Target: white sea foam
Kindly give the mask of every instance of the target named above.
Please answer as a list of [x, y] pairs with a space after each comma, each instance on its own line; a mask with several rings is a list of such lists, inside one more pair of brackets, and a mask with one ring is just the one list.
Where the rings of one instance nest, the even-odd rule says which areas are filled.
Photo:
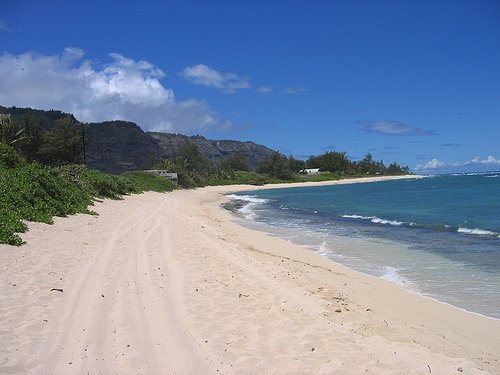
[[239, 195], [231, 194], [226, 196], [231, 199], [236, 199], [246, 201], [253, 203], [264, 203], [268, 202], [268, 199], [260, 198], [255, 197], [257, 196], [245, 195]]
[[375, 223], [392, 225], [395, 226], [400, 226], [404, 224], [404, 223], [399, 221], [393, 220], [389, 220], [376, 217], [375, 216], [372, 220], [371, 218], [371, 222]]
[[467, 234], [485, 236], [496, 236], [500, 238], [500, 234], [492, 231], [484, 230], [477, 228], [473, 229], [460, 227], [457, 231], [457, 232]]
[[258, 198], [254, 196], [248, 195], [238, 195], [232, 194], [226, 196], [231, 199], [236, 199], [249, 202], [237, 211], [242, 214], [246, 219], [252, 220], [256, 218], [255, 208], [264, 203], [268, 202], [268, 199]]
[[345, 218], [361, 219], [366, 220], [370, 220], [374, 218], [374, 217], [369, 216], [353, 215], [340, 215]]
[[330, 252], [327, 246], [326, 241], [323, 241], [319, 248], [318, 253], [324, 256], [325, 256], [329, 255]]
[[380, 278], [398, 284], [402, 286], [408, 287], [408, 280], [400, 275], [397, 268], [393, 267], [383, 267], [385, 268], [385, 272], [384, 273]]
[[341, 215], [342, 217], [356, 219], [369, 220], [373, 223], [380, 224], [391, 225], [396, 226], [400, 226], [404, 224], [404, 222], [402, 222], [395, 220], [389, 220], [381, 218], [374, 216], [351, 215], [350, 215]]

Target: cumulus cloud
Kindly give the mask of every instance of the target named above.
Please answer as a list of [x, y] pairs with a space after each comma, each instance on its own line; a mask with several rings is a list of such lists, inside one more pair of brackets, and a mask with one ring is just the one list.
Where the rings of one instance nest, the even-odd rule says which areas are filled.
[[491, 165], [500, 165], [500, 160], [490, 155], [485, 159], [482, 159], [478, 156], [470, 160], [465, 162], [464, 165], [476, 164]]
[[417, 170], [427, 170], [432, 169], [441, 168], [446, 166], [446, 163], [443, 162], [435, 158], [423, 165], [418, 165], [414, 168]]
[[448, 171], [474, 170], [479, 171], [488, 170], [492, 168], [498, 168], [500, 165], [500, 160], [490, 155], [487, 158], [483, 159], [477, 156], [470, 160], [463, 162], [458, 162], [446, 163], [435, 158], [431, 160], [424, 164], [419, 164], [413, 168], [417, 171], [429, 171], [436, 170], [441, 172]]
[[360, 125], [362, 129], [367, 133], [376, 133], [385, 135], [396, 136], [425, 136], [434, 135], [434, 131], [414, 127], [399, 121], [383, 120], [385, 121], [369, 121], [364, 120], [355, 122]]
[[173, 90], [163, 86], [161, 79], [165, 77], [165, 73], [147, 61], [137, 61], [116, 53], [109, 54], [110, 61], [104, 64], [97, 64], [84, 58], [84, 52], [78, 48], [67, 48], [59, 55], [43, 55], [29, 52], [18, 55], [5, 54], [0, 56], [0, 104], [7, 106], [30, 107], [41, 109], [57, 109], [72, 113], [81, 121], [90, 122], [109, 120], [126, 120], [135, 122], [145, 130], [164, 131], [172, 131], [190, 133], [222, 125], [227, 128], [227, 122], [222, 122], [205, 101], [193, 99], [182, 101], [176, 100]]
[[233, 73], [222, 73], [203, 64], [199, 64], [183, 69], [182, 74], [183, 78], [192, 83], [205, 86], [211, 87], [222, 90], [226, 94], [234, 93], [238, 90], [251, 88], [252, 86], [248, 78], [239, 76]]

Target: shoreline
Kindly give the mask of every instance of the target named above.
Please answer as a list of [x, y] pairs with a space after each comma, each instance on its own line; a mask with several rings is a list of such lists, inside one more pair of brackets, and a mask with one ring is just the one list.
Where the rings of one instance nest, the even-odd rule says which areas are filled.
[[221, 373], [225, 374], [276, 373], [282, 374], [331, 373], [444, 373], [491, 374], [500, 373], [500, 322], [411, 292], [390, 282], [357, 272], [327, 259], [309, 249], [235, 224], [232, 214], [219, 205], [226, 200], [225, 193], [269, 187], [224, 186], [171, 192], [167, 194], [149, 193], [125, 197], [122, 201], [104, 201], [92, 207], [100, 216], [80, 215], [55, 219], [55, 225], [32, 223], [23, 237], [28, 243], [19, 249], [0, 244], [0, 261], [2, 265], [0, 305], [0, 372], [8, 374], [29, 373], [39, 374], [118, 373]]
[[[424, 293], [404, 286], [397, 282], [385, 279], [381, 276], [377, 276], [366, 272], [361, 271], [337, 261], [329, 258], [320, 253], [313, 247], [304, 244], [296, 243], [271, 232], [266, 231], [264, 228], [260, 229], [255, 229], [251, 226], [248, 226], [238, 223], [242, 220], [246, 220], [235, 210], [234, 212], [232, 207], [229, 208], [223, 207], [233, 214], [236, 223], [244, 228], [267, 234], [265, 235], [275, 236], [287, 242], [293, 246], [298, 246], [317, 253], [326, 260], [335, 264], [345, 267], [354, 272], [357, 272], [365, 276], [377, 279], [378, 280], [384, 280], [393, 284], [398, 287], [418, 296], [429, 299], [437, 303], [445, 305], [451, 308], [460, 310], [465, 313], [477, 315], [482, 318], [489, 319], [500, 322], [500, 318], [489, 316], [479, 312], [469, 310], [466, 308], [454, 305], [451, 303], [441, 300], [436, 297], [431, 296]], [[370, 239], [365, 239], [366, 243], [370, 243]]]
[[[464, 299], [461, 306], [458, 300], [454, 300], [457, 304], [446, 300], [447, 296], [429, 293], [413, 285], [415, 279], [408, 279], [408, 276], [401, 278], [396, 272], [396, 280], [385, 278], [386, 274], [379, 274], [379, 268], [376, 272], [372, 267], [361, 266], [352, 262], [344, 261], [328, 255], [328, 250], [326, 253], [321, 249], [326, 243], [325, 241], [320, 247], [319, 242], [311, 242], [312, 240], [297, 239], [293, 233], [288, 233], [286, 229], [279, 227], [281, 229], [274, 229], [266, 225], [252, 220], [252, 216], [248, 219], [247, 214], [238, 211], [253, 201], [238, 198], [238, 194], [242, 191], [239, 189], [235, 190], [231, 189], [227, 196], [230, 199], [226, 202], [222, 203], [223, 207], [234, 215], [234, 220], [240, 225], [251, 230], [261, 231], [270, 235], [279, 237], [295, 245], [305, 247], [316, 252], [329, 261], [343, 265], [353, 270], [369, 276], [390, 281], [402, 288], [416, 294], [450, 306], [461, 310], [465, 312], [475, 314], [490, 319], [500, 321], [500, 317], [488, 315], [488, 311], [494, 314], [498, 311], [495, 308], [490, 306], [487, 312], [481, 311], [485, 309], [474, 310], [474, 304], [470, 303], [468, 305]], [[382, 244], [370, 237], [364, 237], [356, 241], [347, 237], [343, 239], [342, 241], [336, 244], [339, 248], [341, 254], [357, 252], [353, 249], [360, 248], [371, 247], [369, 245], [381, 247], [394, 246], [402, 246], [404, 249], [407, 245], [391, 239], [385, 239]], [[243, 194], [261, 190], [258, 188], [243, 188]], [[289, 188], [286, 183], [284, 186], [275, 185], [271, 188], [264, 187], [264, 189]], [[388, 176], [381, 180], [407, 179], [407, 176], [392, 178]], [[379, 180], [381, 179], [366, 179], [360, 182], [370, 182]], [[346, 179], [345, 184], [355, 183], [358, 181]], [[314, 182], [303, 187], [315, 187]], [[410, 178], [426, 178], [423, 176], [410, 176]], [[391, 269], [397, 271], [397, 268], [389, 267]], [[329, 186], [335, 184], [327, 183]]]
[[[481, 333], [486, 336], [493, 332], [490, 338], [494, 344], [492, 346], [496, 352], [500, 349], [500, 339], [494, 337], [500, 333], [500, 319], [473, 312], [405, 288], [402, 286], [387, 280], [355, 270], [327, 258], [306, 246], [294, 244], [290, 241], [275, 236], [267, 232], [250, 228], [237, 223], [234, 219], [234, 214], [227, 210], [227, 213], [233, 217], [232, 221], [238, 226], [242, 227], [253, 233], [259, 233], [270, 238], [285, 242], [288, 248], [299, 248], [302, 253], [299, 258], [305, 255], [320, 258], [316, 260], [323, 266], [328, 269], [330, 264], [331, 269], [335, 269], [339, 268], [347, 273], [355, 274], [364, 282], [366, 282], [365, 278], [369, 279], [383, 289], [387, 287], [394, 290], [394, 287], [400, 294], [409, 294], [408, 300], [412, 300], [412, 305], [421, 303], [427, 305], [434, 316], [433, 324], [438, 323], [433, 329], [439, 331], [439, 321], [444, 325], [451, 326], [456, 330], [460, 330], [459, 326], [475, 326], [476, 330], [479, 326], [482, 326]], [[272, 186], [243, 188], [229, 189], [225, 192], [218, 192], [221, 194], [229, 194], [244, 191], [258, 190], [272, 188], [281, 188], [307, 186], [318, 186], [314, 183], [306, 184], [286, 184], [286, 186], [282, 186], [278, 184]], [[346, 180], [322, 183], [322, 185], [334, 185], [340, 183], [344, 183], [373, 182], [379, 180], [387, 180], [395, 178], [368, 179], [360, 180]], [[423, 176], [402, 176], [394, 179], [417, 178], [426, 178]], [[498, 360], [495, 360], [495, 370], [492, 372], [500, 371]], [[450, 324], [450, 316], [457, 316], [453, 324]], [[411, 322], [415, 320], [415, 316], [408, 320]], [[432, 322], [427, 321], [422, 327]], [[490, 328], [484, 329], [485, 325]], [[387, 308], [384, 312], [388, 312]]]
[[[442, 304], [454, 309], [457, 309], [464, 312], [464, 313], [476, 315], [482, 318], [494, 320], [500, 323], [500, 318], [489, 316], [479, 312], [468, 310], [466, 308], [454, 305], [448, 302], [440, 300], [436, 297], [433, 297], [412, 289], [393, 281], [385, 279], [380, 276], [373, 275], [369, 273], [361, 271], [329, 258], [321, 254], [313, 247], [295, 242], [279, 236], [274, 233], [266, 231], [264, 228], [260, 229], [255, 229], [250, 226], [238, 223], [245, 218], [240, 217], [237, 211], [233, 211], [233, 208], [224, 208], [233, 214], [237, 224], [252, 231], [260, 232], [270, 236], [274, 236], [283, 240], [293, 246], [298, 246], [316, 253], [327, 261], [348, 269], [352, 271], [377, 280], [383, 280], [392, 284], [408, 292], [416, 295], [420, 297], [426, 298], [436, 303]], [[365, 239], [366, 243], [370, 243], [370, 239]]]

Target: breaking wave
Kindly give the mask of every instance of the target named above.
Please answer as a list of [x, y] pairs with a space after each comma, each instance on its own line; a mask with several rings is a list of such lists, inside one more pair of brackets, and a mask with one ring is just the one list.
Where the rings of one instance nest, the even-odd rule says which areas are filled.
[[487, 230], [476, 228], [473, 229], [461, 227], [459, 228], [458, 228], [457, 232], [465, 234], [477, 235], [482, 236], [495, 236], [500, 238], [500, 233], [495, 232]]
[[382, 279], [395, 283], [402, 285], [405, 285], [407, 282], [407, 280], [399, 274], [398, 269], [394, 267], [385, 267], [385, 272], [379, 277]]
[[346, 218], [354, 219], [369, 220], [373, 223], [380, 224], [396, 226], [400, 226], [406, 223], [399, 221], [395, 220], [391, 220], [380, 218], [375, 216], [371, 216], [351, 215], [341, 215], [341, 217]]
[[252, 220], [256, 217], [255, 209], [259, 206], [268, 202], [270, 200], [262, 198], [259, 198], [255, 196], [247, 195], [239, 195], [231, 194], [229, 195], [225, 195], [229, 198], [233, 200], [237, 200], [247, 202], [241, 207], [237, 211], [241, 214], [247, 219]]

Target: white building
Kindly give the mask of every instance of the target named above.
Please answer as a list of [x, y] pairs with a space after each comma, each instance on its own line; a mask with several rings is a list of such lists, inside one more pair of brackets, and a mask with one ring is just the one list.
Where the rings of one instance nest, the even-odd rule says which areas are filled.
[[145, 170], [145, 172], [158, 174], [159, 175], [166, 178], [172, 182], [173, 184], [177, 186], [178, 184], [178, 177], [177, 173], [171, 172], [170, 172], [167, 170]]
[[299, 171], [302, 173], [308, 175], [315, 175], [319, 174], [319, 168], [316, 168], [312, 169], [306, 169]]

